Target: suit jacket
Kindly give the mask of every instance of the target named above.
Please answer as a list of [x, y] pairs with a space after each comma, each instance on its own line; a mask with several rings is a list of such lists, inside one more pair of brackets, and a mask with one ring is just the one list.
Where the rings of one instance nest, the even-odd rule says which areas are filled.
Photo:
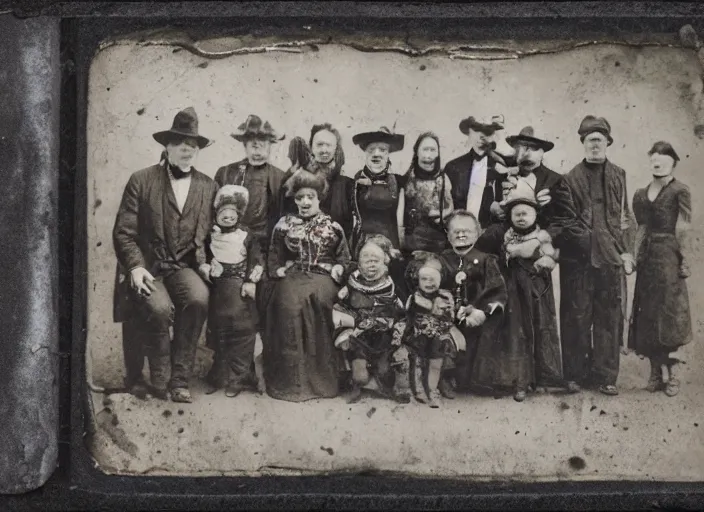
[[[113, 242], [118, 262], [114, 302], [114, 319], [118, 322], [126, 320], [129, 315], [128, 285], [127, 272], [140, 265], [155, 275], [166, 273], [171, 269], [188, 266], [196, 266], [206, 262], [205, 241], [212, 223], [212, 207], [217, 187], [211, 178], [193, 169], [190, 187], [180, 219], [186, 230], [195, 232], [193, 240], [177, 249], [170, 244], [165, 232], [165, 215], [179, 212], [177, 208], [164, 208], [176, 205], [176, 199], [164, 165], [157, 164], [133, 173], [125, 188], [113, 229]], [[166, 205], [166, 200], [173, 205]]]
[[[284, 172], [274, 165], [267, 163], [264, 170], [266, 177], [266, 195], [265, 202], [267, 210], [265, 219], [254, 218], [259, 214], [253, 210], [259, 201], [254, 196], [262, 192], [247, 186], [250, 197], [248, 207], [242, 220], [243, 226], [248, 228], [254, 236], [260, 239], [262, 249], [265, 253], [274, 227], [282, 215], [281, 192], [280, 192]], [[245, 173], [249, 172], [253, 169], [246, 158], [237, 162], [222, 167], [217, 170], [214, 180], [219, 187], [229, 184], [243, 185], [242, 180]]]
[[[626, 183], [626, 174], [623, 169], [607, 160], [604, 169], [604, 201], [608, 230], [621, 254], [625, 253], [634, 254], [635, 233], [637, 228], [635, 218], [629, 204]], [[564, 258], [585, 262], [590, 261], [591, 255], [592, 207], [588, 172], [592, 172], [585, 164], [584, 159], [563, 177], [570, 188], [574, 202], [576, 215], [580, 226], [580, 232], [578, 237], [562, 251]]]
[[[474, 148], [467, 153], [447, 163], [444, 170], [450, 180], [452, 186], [451, 190], [454, 209], [466, 209], [470, 182], [475, 153]], [[487, 184], [494, 180], [494, 188], [485, 187], [480, 207], [479, 222], [484, 227], [497, 220], [490, 214], [490, 207], [493, 201], [501, 201], [503, 196], [502, 184], [508, 177], [496, 171], [496, 160], [489, 154], [487, 164]], [[512, 166], [514, 162], [505, 162]]]

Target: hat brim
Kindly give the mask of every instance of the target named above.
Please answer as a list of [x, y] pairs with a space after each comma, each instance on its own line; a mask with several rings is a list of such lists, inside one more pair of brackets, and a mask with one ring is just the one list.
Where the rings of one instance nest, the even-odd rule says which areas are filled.
[[389, 144], [390, 148], [389, 151], [394, 152], [402, 150], [404, 146], [405, 136], [400, 134], [391, 134], [384, 132], [375, 132], [366, 132], [355, 135], [352, 139], [353, 143], [358, 146], [364, 151], [368, 145], [375, 142], [381, 142]]
[[470, 117], [462, 120], [459, 124], [459, 129], [463, 134], [468, 135], [470, 129], [484, 133], [491, 134], [504, 128], [499, 123], [491, 123], [487, 124], [476, 121], [474, 118]]
[[581, 143], [585, 141], [584, 140], [589, 134], [594, 133], [600, 133], [606, 137], [607, 139], [607, 146], [608, 146], [612, 145], [614, 141], [612, 137], [609, 133], [604, 130], [596, 129], [588, 131], [579, 134]]
[[525, 135], [514, 135], [506, 138], [506, 142], [513, 147], [520, 142], [524, 142], [532, 144], [537, 146], [547, 152], [554, 148], [554, 143], [547, 141], [538, 138]]
[[279, 134], [276, 132], [267, 133], [263, 132], [237, 131], [238, 132], [231, 133], [231, 137], [241, 142], [245, 142], [248, 140], [254, 139], [267, 140], [271, 142], [278, 142], [285, 139], [285, 134]]
[[194, 135], [191, 133], [186, 133], [175, 130], [164, 130], [153, 134], [153, 138], [161, 145], [165, 146], [174, 139], [181, 138], [191, 138], [196, 140], [199, 148], [202, 149], [212, 144], [214, 141], [203, 136], [198, 135]]
[[524, 197], [518, 197], [520, 198], [510, 199], [501, 206], [506, 211], [508, 211], [515, 206], [522, 204], [530, 206], [534, 208], [538, 209], [539, 204], [536, 200], [532, 200], [528, 198]]

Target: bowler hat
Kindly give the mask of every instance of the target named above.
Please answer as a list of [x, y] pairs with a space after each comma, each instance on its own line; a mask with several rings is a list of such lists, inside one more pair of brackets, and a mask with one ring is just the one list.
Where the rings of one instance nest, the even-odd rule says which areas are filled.
[[503, 115], [495, 115], [490, 117], [480, 117], [470, 116], [460, 121], [459, 128], [463, 134], [468, 135], [470, 129], [484, 133], [492, 133], [498, 130], [502, 130], [504, 127], [504, 119]]
[[245, 142], [246, 140], [255, 138], [268, 140], [272, 142], [276, 142], [284, 139], [286, 135], [277, 133], [268, 121], [263, 121], [258, 115], [250, 114], [244, 122], [238, 126], [237, 131], [231, 134], [232, 137], [241, 142]]
[[204, 148], [213, 143], [213, 141], [205, 137], [198, 134], [198, 117], [193, 107], [189, 107], [175, 114], [171, 129], [154, 133], [153, 137], [156, 141], [165, 146], [174, 139], [191, 138], [195, 139], [200, 149]]
[[608, 141], [608, 145], [613, 144], [613, 139], [611, 136], [611, 128], [609, 122], [603, 117], [598, 117], [591, 115], [587, 115], [582, 121], [578, 130], [578, 135], [580, 136], [580, 140], [583, 142], [586, 136], [594, 132], [598, 132], [604, 135]]
[[554, 148], [554, 143], [535, 136], [535, 132], [533, 126], [526, 126], [520, 131], [518, 135], [513, 135], [506, 138], [506, 142], [513, 147], [518, 143], [523, 142], [535, 145], [547, 152]]
[[353, 136], [352, 140], [354, 144], [359, 146], [364, 151], [368, 145], [375, 142], [381, 142], [389, 144], [391, 152], [399, 151], [403, 149], [405, 139], [404, 135], [394, 133], [383, 125], [379, 130], [360, 133]]

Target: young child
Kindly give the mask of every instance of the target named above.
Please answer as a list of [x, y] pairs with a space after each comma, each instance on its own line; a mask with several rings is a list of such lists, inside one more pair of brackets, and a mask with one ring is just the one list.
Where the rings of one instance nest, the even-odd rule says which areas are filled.
[[[388, 238], [382, 235], [371, 235], [365, 239], [358, 257], [358, 268], [351, 273], [346, 284], [338, 294], [338, 301], [333, 308], [334, 322], [338, 330], [334, 345], [345, 351], [345, 355], [352, 368], [353, 389], [347, 403], [357, 402], [361, 398], [362, 390], [374, 377], [379, 388], [384, 390], [392, 377], [391, 366], [397, 367], [403, 364], [405, 358], [400, 350], [400, 339], [392, 340], [393, 327], [397, 320], [403, 317], [403, 305], [397, 296], [394, 283], [388, 272], [388, 266], [391, 260], [399, 257], [399, 251], [395, 249]], [[406, 373], [402, 368], [394, 383], [394, 388], [391, 394], [397, 401], [404, 403], [410, 402], [410, 396], [407, 390]]]
[[416, 261], [409, 268], [416, 290], [409, 297], [406, 304], [407, 319], [396, 324], [394, 336], [402, 337], [410, 352], [410, 367], [409, 374], [414, 395], [419, 402], [428, 404], [433, 408], [440, 407], [440, 392], [438, 387], [444, 360], [447, 355], [457, 350], [465, 350], [466, 346], [464, 337], [454, 324], [455, 316], [455, 306], [452, 292], [441, 288], [443, 269], [441, 261], [432, 253], [418, 251], [413, 254]]
[[454, 368], [449, 364], [444, 365], [439, 388], [444, 398], [453, 398], [455, 389], [467, 392], [470, 388], [485, 388], [493, 383], [495, 370], [500, 362], [501, 354], [496, 351], [496, 340], [499, 336], [507, 299], [506, 284], [500, 270], [497, 257], [478, 250], [475, 245], [481, 231], [478, 220], [472, 213], [465, 210], [456, 210], [447, 219], [446, 224], [449, 247], [438, 256], [444, 267], [445, 281], [442, 286], [453, 291], [456, 315], [456, 324], [465, 337], [468, 350], [456, 354]]
[[[210, 341], [215, 352], [213, 364], [209, 378], [211, 384], [217, 389], [226, 387], [226, 396], [234, 397], [247, 387], [246, 383], [251, 374], [251, 368], [255, 355], [257, 312], [255, 303], [256, 283], [260, 280], [264, 269], [260, 246], [248, 230], [240, 227], [240, 220], [247, 207], [249, 195], [247, 188], [237, 185], [225, 185], [218, 191], [214, 201], [215, 221], [209, 240], [209, 251], [212, 256], [207, 268], [212, 284], [209, 306], [209, 327], [211, 331]], [[258, 385], [259, 391], [263, 393], [263, 383], [260, 378]]]
[[557, 254], [552, 245], [550, 235], [536, 223], [538, 202], [532, 186], [520, 179], [504, 200], [508, 225], [504, 230], [497, 229], [483, 233], [487, 247], [494, 246], [496, 254], [500, 254], [500, 265], [506, 281], [508, 294], [508, 312], [502, 334], [505, 360], [511, 363], [502, 376], [501, 383], [513, 385], [514, 399], [519, 402], [525, 400], [528, 387], [564, 387], [561, 368], [560, 341], [558, 334], [551, 272], [555, 268]]

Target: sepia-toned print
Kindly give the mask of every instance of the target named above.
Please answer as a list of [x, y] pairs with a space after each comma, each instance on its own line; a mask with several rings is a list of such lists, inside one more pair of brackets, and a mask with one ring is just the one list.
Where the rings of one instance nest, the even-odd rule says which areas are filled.
[[93, 455], [103, 471], [130, 474], [291, 474], [386, 471], [422, 476], [531, 480], [596, 479], [699, 480], [704, 474], [702, 347], [697, 341], [704, 298], [694, 279], [702, 266], [697, 200], [704, 147], [700, 138], [701, 67], [694, 53], [683, 48], [595, 45], [511, 59], [482, 60], [363, 51], [339, 43], [291, 52], [251, 52], [210, 61], [183, 49], [119, 40], [94, 57], [89, 84], [88, 150], [89, 212], [87, 369], [96, 429], [90, 441]]

